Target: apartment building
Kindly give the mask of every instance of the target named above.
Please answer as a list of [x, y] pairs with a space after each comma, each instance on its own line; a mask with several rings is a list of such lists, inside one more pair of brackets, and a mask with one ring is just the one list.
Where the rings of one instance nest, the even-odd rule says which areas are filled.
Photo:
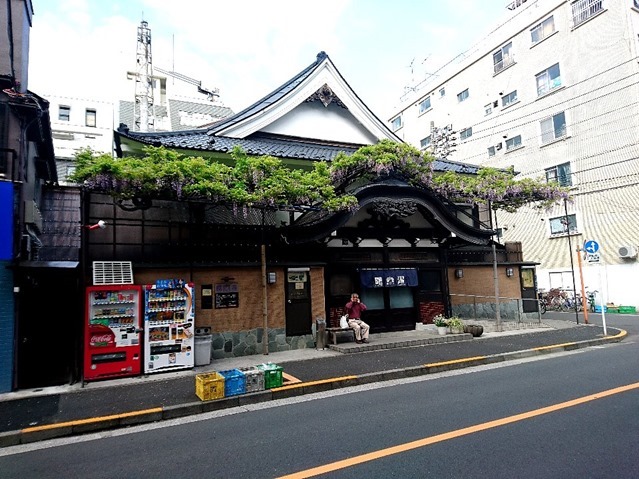
[[[639, 248], [639, 0], [517, 0], [507, 4], [504, 14], [488, 35], [411, 90], [390, 120], [391, 127], [400, 138], [422, 149], [441, 153], [443, 146], [449, 148], [448, 159], [497, 168], [514, 168], [518, 178], [539, 178], [545, 181], [555, 181], [570, 188], [572, 200], [548, 210], [525, 207], [515, 213], [496, 212], [493, 219], [501, 232], [500, 241], [521, 241], [526, 261], [537, 262], [538, 286], [543, 289], [558, 287], [581, 289], [582, 279], [585, 287], [603, 292], [605, 301], [625, 305], [639, 305], [633, 279], [639, 274], [637, 255]], [[586, 241], [595, 241], [601, 248], [593, 255], [581, 250]], [[454, 131], [453, 139], [445, 134]]]
[[114, 125], [114, 106], [112, 102], [55, 95], [44, 95], [50, 103], [51, 115], [51, 124], [59, 183], [63, 185], [69, 184], [67, 178], [75, 169], [75, 153], [82, 148], [90, 148], [94, 151], [111, 154], [113, 150], [113, 130], [118, 125]]

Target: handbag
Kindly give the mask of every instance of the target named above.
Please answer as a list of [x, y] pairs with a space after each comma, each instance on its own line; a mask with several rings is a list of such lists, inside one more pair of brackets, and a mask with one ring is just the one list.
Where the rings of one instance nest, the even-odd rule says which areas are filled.
[[340, 317], [340, 327], [343, 329], [349, 328], [348, 321], [348, 316], [346, 315], [344, 315]]

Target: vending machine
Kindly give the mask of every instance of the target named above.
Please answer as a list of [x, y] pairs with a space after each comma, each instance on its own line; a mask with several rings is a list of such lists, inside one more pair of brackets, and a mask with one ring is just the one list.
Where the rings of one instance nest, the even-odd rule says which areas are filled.
[[142, 299], [142, 291], [140, 286], [132, 285], [87, 286], [86, 293], [86, 304], [84, 362], [84, 379], [88, 381], [107, 378], [139, 375], [141, 371], [141, 345], [142, 331], [141, 327]]
[[144, 309], [145, 350], [144, 373], [152, 373], [194, 367], [194, 291], [193, 284], [179, 279], [158, 280], [154, 285], [144, 285], [145, 298]]

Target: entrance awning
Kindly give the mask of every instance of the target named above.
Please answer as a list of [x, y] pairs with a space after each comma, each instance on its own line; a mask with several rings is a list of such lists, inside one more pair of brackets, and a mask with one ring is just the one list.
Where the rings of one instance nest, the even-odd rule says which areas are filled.
[[360, 277], [362, 285], [367, 288], [396, 287], [414, 287], [418, 285], [417, 269], [412, 268], [406, 269], [366, 269], [360, 271]]

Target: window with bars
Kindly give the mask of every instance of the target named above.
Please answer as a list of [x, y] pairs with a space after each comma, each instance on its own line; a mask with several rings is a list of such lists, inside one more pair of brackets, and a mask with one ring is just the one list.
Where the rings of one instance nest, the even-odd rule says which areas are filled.
[[512, 42], [509, 43], [500, 48], [498, 51], [493, 54], [494, 69], [494, 73], [497, 73], [514, 63], [512, 52]]
[[575, 27], [586, 21], [593, 16], [603, 10], [603, 0], [579, 0], [571, 2], [573, 23]]
[[422, 100], [419, 104], [419, 114], [421, 114], [425, 112], [429, 109], [431, 108], [431, 100], [430, 96]]
[[506, 107], [516, 102], [517, 100], [517, 90], [515, 90], [503, 96], [502, 97], [502, 107]]
[[522, 146], [522, 140], [521, 135], [517, 135], [517, 136], [510, 138], [505, 141], [506, 145], [506, 151], [510, 151], [518, 148]]
[[488, 103], [490, 104], [485, 105], [484, 109], [485, 111], [485, 116], [490, 115], [492, 112], [492, 103]]
[[457, 95], [458, 102], [462, 102], [466, 100], [469, 96], [469, 89], [465, 89], [465, 90], [461, 92], [458, 94]]
[[536, 25], [530, 30], [531, 34], [531, 40], [534, 45], [551, 35], [555, 30], [554, 17], [550, 16], [544, 20], [540, 23]]
[[567, 129], [566, 128], [565, 112], [561, 112], [545, 119], [540, 122], [541, 130], [541, 143], [546, 144], [566, 136]]
[[464, 140], [470, 138], [472, 135], [472, 127], [464, 129], [460, 133], [460, 140]]
[[557, 182], [561, 186], [567, 187], [568, 186], [572, 186], [572, 179], [570, 163], [561, 164], [545, 170], [545, 173], [547, 182]]
[[536, 80], [538, 96], [541, 96], [561, 86], [560, 68], [558, 63], [554, 65], [536, 75]]

